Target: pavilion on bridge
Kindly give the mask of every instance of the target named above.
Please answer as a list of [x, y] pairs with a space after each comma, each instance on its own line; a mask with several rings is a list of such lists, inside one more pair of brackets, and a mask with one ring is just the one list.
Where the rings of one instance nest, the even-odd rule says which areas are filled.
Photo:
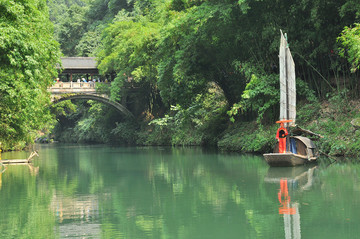
[[97, 67], [97, 63], [95, 57], [62, 57], [61, 60], [62, 64], [56, 68], [59, 70], [59, 80], [67, 82], [75, 82], [79, 79], [83, 78], [87, 81], [96, 79], [104, 81], [109, 81], [113, 79], [113, 75], [107, 75], [105, 79], [99, 75], [99, 71]]

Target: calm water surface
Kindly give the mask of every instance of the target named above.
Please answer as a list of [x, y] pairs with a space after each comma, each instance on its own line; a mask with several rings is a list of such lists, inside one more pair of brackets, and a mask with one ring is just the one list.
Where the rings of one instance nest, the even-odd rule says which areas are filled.
[[[269, 168], [261, 156], [230, 154], [223, 154], [198, 148], [177, 148], [143, 147], [124, 148], [103, 146], [51, 145], [38, 146], [40, 157], [35, 159], [33, 166], [9, 166], [0, 176], [0, 238], [173, 238], [178, 239], [209, 238], [357, 238], [360, 234], [360, 165], [336, 164], [328, 166], [285, 168]], [[26, 158], [29, 153], [3, 153], [1, 158]]]

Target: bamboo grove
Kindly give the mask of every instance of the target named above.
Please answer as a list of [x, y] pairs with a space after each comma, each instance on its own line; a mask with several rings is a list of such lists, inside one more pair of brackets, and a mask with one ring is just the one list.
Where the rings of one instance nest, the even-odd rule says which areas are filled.
[[[52, 43], [45, 46], [52, 53], [40, 54], [42, 58], [38, 60], [48, 66], [53, 65], [58, 55], [57, 46], [49, 32], [53, 29], [55, 38], [60, 44], [64, 56], [96, 56], [101, 74], [115, 74], [110, 90], [112, 99], [117, 100], [121, 98], [122, 87], [130, 77], [133, 83], [146, 89], [144, 96], [148, 101], [142, 120], [152, 126], [158, 140], [160, 135], [169, 135], [162, 140], [175, 144], [183, 142], [194, 130], [200, 132], [197, 136], [191, 135], [194, 144], [217, 143], [229, 127], [229, 118], [236, 121], [256, 121], [261, 124], [269, 124], [275, 120], [278, 114], [278, 50], [280, 29], [287, 33], [296, 65], [299, 88], [299, 96], [306, 104], [310, 102], [314, 105], [318, 102], [337, 96], [349, 99], [357, 99], [359, 95], [358, 69], [359, 65], [358, 45], [360, 4], [354, 0], [301, 0], [296, 2], [284, 0], [221, 0], [47, 0], [53, 28], [47, 20], [39, 24], [31, 23], [34, 28], [45, 29], [44, 24], [48, 25], [44, 40]], [[22, 8], [30, 3], [34, 6], [31, 10], [39, 12], [45, 2], [32, 0], [16, 4], [12, 1], [2, 1], [0, 11], [9, 13], [1, 15], [2, 29], [6, 21], [15, 23], [16, 18], [10, 15], [13, 8], [9, 4], [18, 5]], [[128, 127], [127, 123], [103, 120], [112, 126], [101, 124], [99, 120], [91, 123], [104, 128], [113, 138], [121, 137], [124, 128], [138, 131], [137, 126]], [[84, 114], [81, 120], [82, 125], [90, 124], [88, 118], [94, 118], [94, 114], [101, 118], [103, 114], [99, 106], [92, 104], [93, 111]], [[0, 50], [10, 52], [16, 48], [6, 43], [4, 39], [14, 39], [3, 34], [8, 31], [1, 31]], [[29, 82], [24, 73], [24, 79], [14, 76], [0, 78], [7, 82]], [[2, 74], [9, 75], [3, 66], [15, 69], [10, 60], [1, 58]], [[141, 133], [136, 137], [126, 137], [131, 141], [145, 141], [152, 137]], [[43, 16], [47, 16], [46, 6], [43, 6]], [[9, 133], [4, 132], [2, 136], [4, 141]], [[28, 122], [18, 122], [22, 128]], [[38, 29], [33, 39], [41, 34]], [[32, 28], [23, 28], [24, 33]], [[44, 125], [33, 125], [38, 129]], [[47, 83], [41, 83], [44, 90]], [[99, 138], [97, 134], [90, 138]], [[40, 55], [34, 51], [33, 56]]]

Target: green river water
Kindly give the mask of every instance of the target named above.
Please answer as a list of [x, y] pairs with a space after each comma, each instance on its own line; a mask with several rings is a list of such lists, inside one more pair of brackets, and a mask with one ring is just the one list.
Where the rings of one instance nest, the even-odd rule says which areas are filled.
[[[262, 156], [219, 153], [215, 151], [198, 148], [142, 147], [115, 147], [91, 145], [87, 146], [51, 144], [53, 145], [36, 145], [40, 156], [35, 159], [33, 165], [9, 165], [0, 176], [0, 238], [143, 238], [170, 239], [217, 238], [360, 238], [360, 164], [349, 164], [313, 165], [306, 167], [284, 168], [269, 168]], [[30, 152], [2, 153], [2, 159], [19, 158], [26, 158]]]

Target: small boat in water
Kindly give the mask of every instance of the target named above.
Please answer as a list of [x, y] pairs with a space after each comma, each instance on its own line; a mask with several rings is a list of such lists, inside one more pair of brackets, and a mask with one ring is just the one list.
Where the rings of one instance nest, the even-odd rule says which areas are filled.
[[290, 152], [279, 153], [279, 144], [276, 144], [275, 148], [273, 153], [263, 154], [266, 161], [270, 166], [293, 166], [302, 165], [306, 163], [316, 161], [318, 154], [316, 150], [316, 147], [312, 140], [306, 137], [300, 136], [290, 136], [291, 147]]
[[280, 128], [278, 129], [277, 136], [278, 142], [275, 147], [273, 153], [268, 153], [263, 155], [267, 163], [271, 166], [293, 166], [302, 165], [306, 163], [316, 161], [318, 154], [315, 145], [311, 139], [303, 136], [290, 136], [288, 132], [291, 132], [290, 128], [295, 128], [296, 112], [296, 87], [295, 66], [286, 38], [281, 30], [281, 34], [280, 49], [279, 53], [280, 85], [280, 120], [275, 123], [280, 123]]

